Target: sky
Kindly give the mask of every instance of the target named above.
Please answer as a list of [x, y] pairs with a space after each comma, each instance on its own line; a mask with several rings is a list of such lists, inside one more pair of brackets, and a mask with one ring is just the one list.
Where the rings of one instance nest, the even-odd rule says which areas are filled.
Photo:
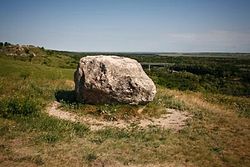
[[0, 41], [18, 44], [32, 44], [36, 46], [42, 46], [49, 49], [76, 51], [105, 52], [250, 52], [250, 0], [43, 0], [39, 1], [35, 0], [2, 0], [0, 3]]

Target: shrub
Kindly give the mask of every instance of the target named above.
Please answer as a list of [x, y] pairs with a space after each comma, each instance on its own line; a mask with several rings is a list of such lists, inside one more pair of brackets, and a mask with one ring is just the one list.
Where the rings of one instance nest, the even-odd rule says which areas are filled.
[[1, 100], [0, 106], [1, 116], [4, 117], [9, 117], [17, 115], [26, 116], [33, 115], [37, 114], [40, 109], [41, 106], [40, 106], [39, 102], [35, 101], [32, 99], [28, 97], [23, 98], [17, 97], [11, 97], [13, 98], [8, 98]]

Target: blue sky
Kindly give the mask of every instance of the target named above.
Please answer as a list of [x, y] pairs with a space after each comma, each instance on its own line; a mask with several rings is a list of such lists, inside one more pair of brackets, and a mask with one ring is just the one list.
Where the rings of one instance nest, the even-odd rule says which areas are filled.
[[89, 51], [146, 52], [198, 52], [202, 51], [237, 52], [250, 52], [250, 0], [67, 0], [44, 0], [40, 1], [32, 0], [8, 0], [0, 2], [0, 41], [7, 41], [13, 43], [28, 44], [32, 44], [52, 49], [79, 51]]

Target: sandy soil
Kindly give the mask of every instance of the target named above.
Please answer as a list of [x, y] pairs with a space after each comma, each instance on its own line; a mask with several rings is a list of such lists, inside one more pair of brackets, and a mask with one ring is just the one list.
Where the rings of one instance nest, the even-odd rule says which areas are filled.
[[[170, 109], [166, 108], [166, 113], [168, 114], [163, 114], [158, 118], [149, 118], [137, 119], [135, 118], [128, 121], [120, 120], [111, 121], [101, 120], [86, 115], [84, 116], [78, 116], [77, 114], [68, 112], [63, 110], [58, 107], [60, 107], [60, 103], [56, 101], [55, 101], [47, 108], [46, 112], [51, 116], [57, 117], [57, 118], [73, 122], [79, 122], [88, 125], [93, 131], [102, 129], [106, 127], [127, 128], [131, 127], [133, 125], [137, 125], [139, 128], [144, 129], [150, 126], [154, 126], [166, 129], [179, 130], [185, 126], [186, 122], [187, 119], [190, 118], [190, 114], [184, 111], [180, 111], [175, 109]], [[143, 107], [142, 109], [139, 110], [143, 110]], [[138, 111], [141, 112], [143, 111]]]

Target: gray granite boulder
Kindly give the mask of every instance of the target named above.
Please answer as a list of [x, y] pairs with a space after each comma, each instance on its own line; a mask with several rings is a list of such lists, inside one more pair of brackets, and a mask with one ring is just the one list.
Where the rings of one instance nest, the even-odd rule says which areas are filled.
[[78, 66], [76, 71], [74, 75], [75, 85], [76, 98], [78, 102], [93, 104], [108, 103], [115, 103], [138, 104], [144, 104], [149, 102], [153, 100], [155, 96], [156, 92], [156, 88], [153, 82], [147, 75], [144, 71], [142, 67], [136, 60], [124, 57], [112, 56], [107, 56], [99, 55], [97, 56], [89, 56], [81, 58]]

